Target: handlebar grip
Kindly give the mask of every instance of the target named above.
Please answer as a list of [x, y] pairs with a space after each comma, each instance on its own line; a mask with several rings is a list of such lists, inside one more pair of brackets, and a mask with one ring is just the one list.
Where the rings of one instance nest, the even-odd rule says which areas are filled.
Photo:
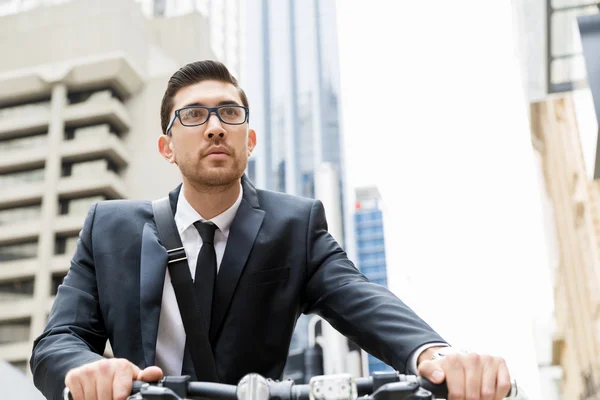
[[[142, 386], [148, 382], [140, 381], [133, 381], [131, 394], [135, 394], [139, 392], [140, 391]], [[63, 400], [73, 400], [73, 399], [72, 395], [67, 387], [63, 390]], [[152, 384], [156, 384], [158, 382], [149, 382]]]
[[[441, 384], [434, 384], [420, 375], [417, 379], [419, 384], [422, 388], [427, 390], [431, 392], [436, 398], [447, 398], [448, 392], [447, 387], [445, 382]], [[511, 387], [505, 398], [513, 398], [517, 397], [518, 390], [517, 388], [517, 384], [515, 379], [511, 379]]]

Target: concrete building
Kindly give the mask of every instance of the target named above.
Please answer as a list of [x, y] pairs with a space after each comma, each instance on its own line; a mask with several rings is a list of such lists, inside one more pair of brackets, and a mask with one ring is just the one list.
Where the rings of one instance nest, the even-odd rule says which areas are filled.
[[577, 17], [598, 13], [597, 6], [583, 0], [556, 1], [527, 0], [522, 2], [514, 2], [520, 21], [520, 50], [523, 69], [525, 73], [525, 90], [531, 105], [530, 114], [532, 141], [538, 157], [544, 186], [542, 196], [547, 206], [547, 232], [552, 253], [550, 257], [550, 274], [554, 289], [554, 301], [552, 315], [540, 316], [535, 328], [542, 389], [546, 398], [583, 399], [600, 398], [600, 363], [597, 354], [600, 339], [597, 312], [600, 277], [597, 270], [599, 259], [599, 225], [600, 199], [598, 181], [594, 179], [594, 163], [598, 130], [588, 83]]
[[[199, 13], [205, 17], [210, 34], [210, 47], [216, 58], [226, 64], [231, 73], [240, 80], [242, 67], [242, 49], [245, 43], [243, 34], [244, 28], [244, 0], [134, 0], [142, 6], [142, 11], [148, 16], [158, 18], [162, 17], [171, 18], [192, 13]], [[49, 1], [65, 1], [63, 0], [45, 0]]]
[[552, 349], [552, 364], [562, 367], [561, 391], [565, 399], [596, 399], [600, 394], [600, 361], [598, 354], [600, 343], [599, 321], [597, 311], [600, 304], [600, 274], [597, 267], [600, 261], [600, 187], [598, 181], [589, 179], [586, 171], [577, 122], [576, 107], [572, 93], [534, 103], [531, 108], [532, 136], [534, 146], [541, 156], [547, 193], [552, 202], [552, 210], [554, 218], [559, 258], [555, 270], [555, 317], [556, 327]]
[[339, 70], [338, 66], [335, 4], [334, 0], [297, 2], [284, 2], [273, 0], [248, 0], [246, 8], [246, 51], [243, 82], [253, 108], [252, 123], [260, 134], [260, 141], [256, 150], [256, 158], [251, 160], [249, 170], [251, 178], [260, 186], [268, 189], [315, 198], [315, 172], [324, 161], [337, 167], [340, 178], [340, 193], [343, 193], [343, 164], [339, 102]]
[[180, 182], [179, 171], [160, 157], [156, 149], [156, 139], [161, 133], [159, 116], [160, 102], [169, 76], [183, 64], [195, 60], [215, 57], [211, 50], [207, 20], [197, 11], [171, 18], [148, 18], [134, 0], [74, 0], [30, 9], [0, 17], [0, 50], [3, 55], [0, 61], [0, 357], [24, 369], [31, 351], [32, 341], [43, 329], [58, 286], [66, 273], [88, 207], [97, 200], [124, 198], [157, 198], [164, 195]]
[[[384, 234], [382, 203], [381, 195], [376, 187], [365, 187], [356, 189], [356, 199], [354, 216], [355, 221], [357, 257], [356, 262], [359, 269], [372, 282], [383, 286], [388, 287], [386, 256]], [[371, 355], [368, 355], [368, 374], [379, 371], [389, 371], [394, 370], [388, 365]]]

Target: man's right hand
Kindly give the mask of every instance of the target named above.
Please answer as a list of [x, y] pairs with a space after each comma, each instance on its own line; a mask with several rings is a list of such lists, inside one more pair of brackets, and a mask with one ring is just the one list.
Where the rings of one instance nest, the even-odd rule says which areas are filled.
[[68, 372], [65, 378], [65, 384], [69, 390], [74, 400], [124, 400], [131, 394], [132, 386], [134, 380], [139, 380], [147, 382], [153, 382], [162, 379], [163, 373], [159, 367], [153, 366], [142, 370], [138, 367], [125, 359], [102, 359], [73, 369]]

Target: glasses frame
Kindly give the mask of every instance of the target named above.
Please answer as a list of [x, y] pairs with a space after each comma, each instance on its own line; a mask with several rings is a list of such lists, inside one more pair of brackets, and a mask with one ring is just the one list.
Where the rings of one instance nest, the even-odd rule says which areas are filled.
[[[166, 131], [166, 135], [170, 136], [170, 132], [173, 125], [176, 119], [179, 119], [181, 125], [189, 127], [198, 126], [205, 124], [210, 118], [213, 113], [215, 114], [221, 123], [229, 125], [242, 125], [249, 121], [249, 109], [248, 107], [236, 104], [229, 104], [216, 107], [208, 107], [195, 105], [191, 106], [184, 107], [175, 111], [174, 116], [170, 122], [168, 126]], [[204, 109], [208, 111], [207, 119], [204, 122], [196, 124], [184, 124], [180, 116], [180, 112], [188, 109]], [[230, 108], [232, 107], [241, 108], [245, 110], [245, 118], [243, 122], [239, 123], [230, 123], [223, 120], [217, 111], [223, 108]]]

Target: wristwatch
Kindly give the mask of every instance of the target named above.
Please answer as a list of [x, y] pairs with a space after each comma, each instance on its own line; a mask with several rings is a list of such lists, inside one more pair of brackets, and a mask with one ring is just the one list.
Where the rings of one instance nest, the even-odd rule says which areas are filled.
[[469, 351], [459, 349], [452, 347], [445, 347], [440, 349], [433, 353], [432, 360], [436, 360], [444, 357], [445, 356], [452, 354], [467, 354], [468, 352]]

